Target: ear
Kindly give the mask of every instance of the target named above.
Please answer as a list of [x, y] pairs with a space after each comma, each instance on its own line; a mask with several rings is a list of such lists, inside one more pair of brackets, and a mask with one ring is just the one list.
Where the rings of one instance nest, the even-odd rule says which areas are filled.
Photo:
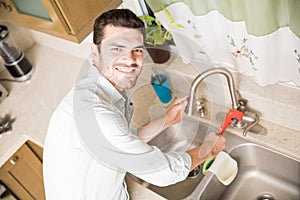
[[91, 49], [91, 53], [94, 59], [97, 58], [98, 58], [99, 54], [98, 47], [96, 44], [92, 44]]
[[98, 47], [96, 44], [92, 44], [91, 48], [91, 52], [93, 60], [93, 64], [98, 67], [100, 66], [100, 56], [99, 52]]

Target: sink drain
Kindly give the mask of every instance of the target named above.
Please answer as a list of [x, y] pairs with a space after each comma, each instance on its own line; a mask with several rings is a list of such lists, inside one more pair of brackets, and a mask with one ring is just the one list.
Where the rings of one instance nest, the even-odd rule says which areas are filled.
[[256, 200], [275, 200], [274, 196], [272, 194], [266, 193], [262, 193], [264, 194], [259, 194], [256, 198]]
[[202, 166], [200, 165], [198, 166], [188, 174], [188, 178], [194, 178], [198, 177], [199, 173], [200, 175], [202, 168]]

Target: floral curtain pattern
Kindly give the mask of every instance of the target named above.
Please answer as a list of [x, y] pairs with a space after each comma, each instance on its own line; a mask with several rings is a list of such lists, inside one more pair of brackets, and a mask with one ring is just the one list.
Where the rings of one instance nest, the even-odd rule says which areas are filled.
[[214, 64], [230, 67], [246, 75], [252, 76], [257, 83], [262, 86], [279, 82], [291, 82], [300, 87], [300, 0], [230, 0], [226, 1], [222, 0], [194, 0], [186, 1], [164, 0], [156, 1], [148, 0], [149, 5], [155, 12], [156, 16], [166, 28], [169, 22], [163, 11], [161, 11], [161, 5], [166, 6], [173, 16], [176, 23], [182, 24], [185, 28], [181, 29], [175, 28], [171, 30], [175, 43], [182, 58], [188, 62], [200, 52], [205, 52]]
[[255, 61], [259, 59], [257, 58], [259, 57], [255, 56], [254, 52], [250, 49], [249, 48], [247, 43], [248, 39], [244, 38], [240, 41], [240, 45], [238, 46], [235, 41], [231, 36], [227, 35], [227, 37], [229, 40], [230, 45], [234, 48], [233, 49], [231, 52], [232, 54], [235, 58], [239, 58], [243, 57], [248, 58], [249, 61], [253, 67], [254, 70], [258, 70], [257, 69], [255, 65]]

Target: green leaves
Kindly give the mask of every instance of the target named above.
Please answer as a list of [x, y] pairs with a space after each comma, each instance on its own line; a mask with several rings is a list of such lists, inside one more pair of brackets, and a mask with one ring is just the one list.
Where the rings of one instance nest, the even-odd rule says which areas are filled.
[[174, 18], [171, 13], [167, 10], [167, 8], [162, 5], [161, 6], [162, 8], [167, 15], [171, 23], [174, 23]]
[[138, 16], [138, 18], [146, 22], [146, 23], [153, 22], [157, 19], [156, 18], [151, 16]]
[[175, 22], [174, 18], [170, 12], [163, 6], [162, 7], [162, 8], [167, 15], [170, 21], [170, 24], [168, 25], [168, 29], [165, 29], [162, 25], [155, 17], [151, 16], [139, 16], [139, 18], [145, 22], [146, 34], [146, 44], [157, 46], [155, 45], [162, 45], [167, 40], [169, 41], [173, 39], [172, 35], [168, 30], [170, 30], [171, 29], [175, 27], [180, 28], [184, 28], [184, 26]]

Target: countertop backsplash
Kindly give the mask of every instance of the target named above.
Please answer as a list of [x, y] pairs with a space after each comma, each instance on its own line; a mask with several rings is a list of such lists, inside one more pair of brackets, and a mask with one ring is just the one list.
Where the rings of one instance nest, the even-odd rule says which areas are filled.
[[4, 22], [3, 23], [0, 19], [0, 24], [6, 26], [7, 26], [10, 36], [11, 37], [13, 38], [20, 50], [24, 52], [28, 49], [33, 46], [35, 42], [29, 29], [24, 28], [19, 26]]
[[[262, 119], [296, 131], [300, 131], [300, 125], [299, 121], [300, 117], [300, 88], [279, 84], [270, 85], [263, 87], [259, 86], [253, 81], [252, 77], [250, 77], [231, 71], [234, 77], [236, 89], [242, 98], [247, 100], [249, 107], [261, 113], [261, 117]], [[174, 52], [171, 60], [164, 64], [150, 64], [146, 63], [140, 78], [146, 82], [150, 80], [150, 75], [152, 74], [151, 67], [156, 66], [159, 72], [168, 74], [169, 76], [171, 88], [175, 94], [188, 95], [189, 93], [190, 86], [193, 80], [197, 75], [212, 66], [210, 64], [196, 60], [189, 64], [184, 63], [180, 57], [178, 57]], [[216, 104], [225, 106], [225, 107], [230, 108], [231, 102], [226, 80], [223, 76], [214, 75], [203, 81], [206, 84], [200, 84], [197, 94], [201, 97]]]
[[90, 53], [91, 49], [90, 50], [92, 42], [93, 44], [92, 37], [92, 33], [85, 38], [80, 44], [69, 41], [50, 35], [36, 31], [32, 30], [30, 30], [30, 32], [36, 44], [62, 52], [72, 56], [78, 57], [82, 59], [83, 59], [87, 58]]

